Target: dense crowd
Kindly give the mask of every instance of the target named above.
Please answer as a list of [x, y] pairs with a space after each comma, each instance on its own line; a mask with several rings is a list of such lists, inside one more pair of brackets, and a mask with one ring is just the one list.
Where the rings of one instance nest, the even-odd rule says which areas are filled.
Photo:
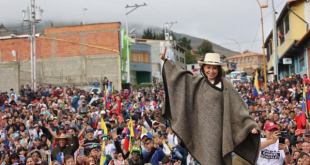
[[[0, 96], [0, 105], [1, 109], [0, 118], [1, 135], [0, 142], [0, 165], [23, 164], [29, 165], [40, 164], [48, 164], [57, 165], [61, 164], [72, 165], [85, 165], [98, 164], [104, 155], [105, 163], [111, 165], [140, 165], [149, 163], [154, 165], [163, 164], [197, 164], [180, 139], [174, 134], [169, 121], [163, 118], [161, 112], [164, 100], [164, 86], [158, 82], [151, 87], [133, 89], [115, 90], [112, 83], [106, 78], [101, 82], [94, 82], [94, 87], [102, 89], [100, 93], [90, 92], [74, 87], [66, 87], [38, 86], [35, 91], [28, 86], [21, 86], [20, 92], [12, 89], [8, 92], [2, 92]], [[253, 96], [253, 85], [255, 80], [233, 84], [249, 108], [249, 113], [261, 128], [262, 144], [266, 145], [261, 150], [258, 160], [258, 164], [269, 164], [264, 161], [279, 162], [289, 164], [310, 164], [310, 132], [309, 128], [310, 122], [306, 120], [307, 108], [307, 98], [303, 104], [303, 95], [309, 82], [306, 74], [303, 78], [299, 75], [292, 74], [283, 78], [280, 82], [274, 81], [268, 83], [268, 90], [264, 91], [264, 84], [261, 80], [259, 95]], [[102, 129], [104, 124], [107, 128], [107, 134]], [[129, 131], [132, 124], [133, 132]], [[104, 151], [101, 150], [104, 144]]]

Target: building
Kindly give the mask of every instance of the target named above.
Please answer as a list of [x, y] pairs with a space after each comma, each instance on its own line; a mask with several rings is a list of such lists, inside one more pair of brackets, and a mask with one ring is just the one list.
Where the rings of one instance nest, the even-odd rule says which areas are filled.
[[[41, 84], [44, 85], [50, 84], [54, 86], [62, 86], [66, 85], [73, 86], [90, 86], [96, 80], [102, 80], [104, 76], [114, 83], [115, 88], [120, 89], [121, 85], [120, 42], [120, 22], [113, 23], [105, 23], [74, 26], [50, 28], [44, 30], [44, 34], [39, 34], [37, 38], [36, 51], [36, 59], [37, 85]], [[27, 35], [20, 38], [14, 38], [7, 36], [0, 37], [0, 77], [0, 91], [7, 91], [11, 88], [17, 89], [22, 84], [31, 84], [30, 44]], [[16, 53], [16, 57], [12, 56], [13, 49]]]
[[[161, 79], [162, 77], [161, 72], [161, 68], [163, 63], [161, 59], [160, 58], [160, 54], [162, 53], [164, 46], [167, 41], [163, 40], [142, 39], [141, 39], [137, 37], [136, 42], [141, 44], [144, 43], [151, 46], [151, 55], [152, 73], [152, 77], [157, 77], [155, 78]], [[173, 54], [174, 52], [175, 59], [176, 64], [180, 66], [181, 68], [186, 69], [185, 52], [187, 50], [178, 45], [173, 45], [172, 48]]]
[[[278, 41], [277, 45], [278, 51], [278, 74], [280, 79], [285, 75], [289, 75], [292, 73], [301, 73], [299, 74], [307, 73], [308, 63], [306, 43], [305, 41], [299, 42], [303, 37], [309, 29], [310, 16], [309, 13], [310, 7], [310, 3], [306, 1], [302, 0], [288, 0], [286, 5], [282, 10], [276, 22], [277, 28], [277, 33]], [[265, 46], [267, 50], [267, 69], [273, 71], [274, 61], [273, 36], [273, 32], [271, 31], [265, 42]], [[286, 62], [289, 58], [292, 62], [291, 64], [287, 64], [283, 63], [283, 58]]]
[[4, 24], [0, 24], [0, 36], [10, 36], [10, 32], [2, 25]]
[[131, 83], [135, 83], [139, 84], [142, 83], [151, 83], [152, 81], [152, 70], [151, 51], [151, 46], [147, 44], [143, 43], [136, 43], [138, 44], [133, 44], [131, 47], [131, 68], [130, 66], [131, 74]]
[[[198, 61], [202, 61], [204, 60], [204, 56], [199, 55], [195, 54], [194, 55], [194, 50], [191, 50], [192, 55], [197, 59], [197, 63], [193, 64], [187, 64], [186, 66], [186, 70], [188, 70], [192, 72], [199, 72], [200, 70], [200, 65], [199, 67]], [[226, 71], [227, 70], [226, 57], [225, 55], [220, 54], [220, 58], [222, 65], [221, 64], [222, 68]]]
[[251, 73], [257, 68], [263, 67], [264, 57], [263, 59], [263, 54], [254, 52], [248, 52], [246, 53], [237, 55], [226, 58], [227, 66], [229, 68], [234, 68], [234, 70], [244, 71], [248, 73]]

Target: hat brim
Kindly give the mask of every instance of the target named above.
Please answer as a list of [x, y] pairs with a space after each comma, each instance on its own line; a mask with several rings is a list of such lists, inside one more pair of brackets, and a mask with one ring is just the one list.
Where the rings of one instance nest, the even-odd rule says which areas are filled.
[[59, 138], [55, 139], [55, 142], [58, 143], [60, 139], [66, 139], [67, 141], [67, 145], [70, 145], [72, 141], [72, 139], [67, 137], [65, 138]]
[[223, 63], [214, 63], [203, 61], [198, 61], [198, 64], [201, 66], [205, 64], [210, 65], [219, 65], [219, 66]]

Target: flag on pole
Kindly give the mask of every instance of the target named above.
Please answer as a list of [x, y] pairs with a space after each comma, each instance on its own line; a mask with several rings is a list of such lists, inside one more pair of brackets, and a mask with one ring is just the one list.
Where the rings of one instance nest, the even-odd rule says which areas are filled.
[[[108, 165], [106, 155], [105, 148], [105, 144], [103, 141], [102, 147], [100, 161], [100, 165]], [[108, 135], [108, 130], [105, 123], [103, 119], [101, 117], [101, 123], [102, 133], [106, 135]]]
[[253, 91], [254, 97], [257, 97], [260, 89], [259, 88], [259, 80], [257, 79], [259, 79], [257, 70], [256, 70], [254, 83], [253, 86]]
[[148, 134], [146, 135], [150, 138], [153, 138], [152, 134], [147, 131], [145, 127], [142, 127], [142, 134]]
[[124, 149], [127, 153], [129, 150], [131, 144], [132, 146], [132, 142], [133, 144], [135, 140], [134, 135], [133, 123], [131, 117], [129, 122], [127, 131], [123, 147], [124, 147]]
[[105, 148], [105, 144], [103, 141], [102, 148], [101, 153], [102, 151], [101, 155], [100, 160], [100, 165], [108, 165], [107, 159], [106, 156]]
[[108, 135], [108, 130], [106, 125], [103, 119], [101, 117], [101, 127], [103, 132], [101, 133], [107, 135]]
[[111, 92], [112, 91], [112, 87], [111, 83], [108, 83], [108, 91]]
[[304, 83], [303, 95], [302, 102], [303, 102], [302, 105], [302, 109], [304, 113], [305, 113], [307, 118], [308, 118], [308, 112], [307, 99], [307, 95], [309, 97], [308, 93], [307, 92], [307, 88]]
[[105, 86], [105, 97], [104, 95], [105, 103], [106, 107], [107, 106], [109, 98], [109, 92], [107, 88], [107, 86]]

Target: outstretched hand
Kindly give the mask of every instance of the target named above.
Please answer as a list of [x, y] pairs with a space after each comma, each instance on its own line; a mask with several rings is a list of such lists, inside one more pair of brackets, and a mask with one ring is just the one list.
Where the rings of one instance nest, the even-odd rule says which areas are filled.
[[167, 58], [165, 56], [167, 48], [166, 45], [163, 52], [160, 56], [160, 57], [163, 61]]

